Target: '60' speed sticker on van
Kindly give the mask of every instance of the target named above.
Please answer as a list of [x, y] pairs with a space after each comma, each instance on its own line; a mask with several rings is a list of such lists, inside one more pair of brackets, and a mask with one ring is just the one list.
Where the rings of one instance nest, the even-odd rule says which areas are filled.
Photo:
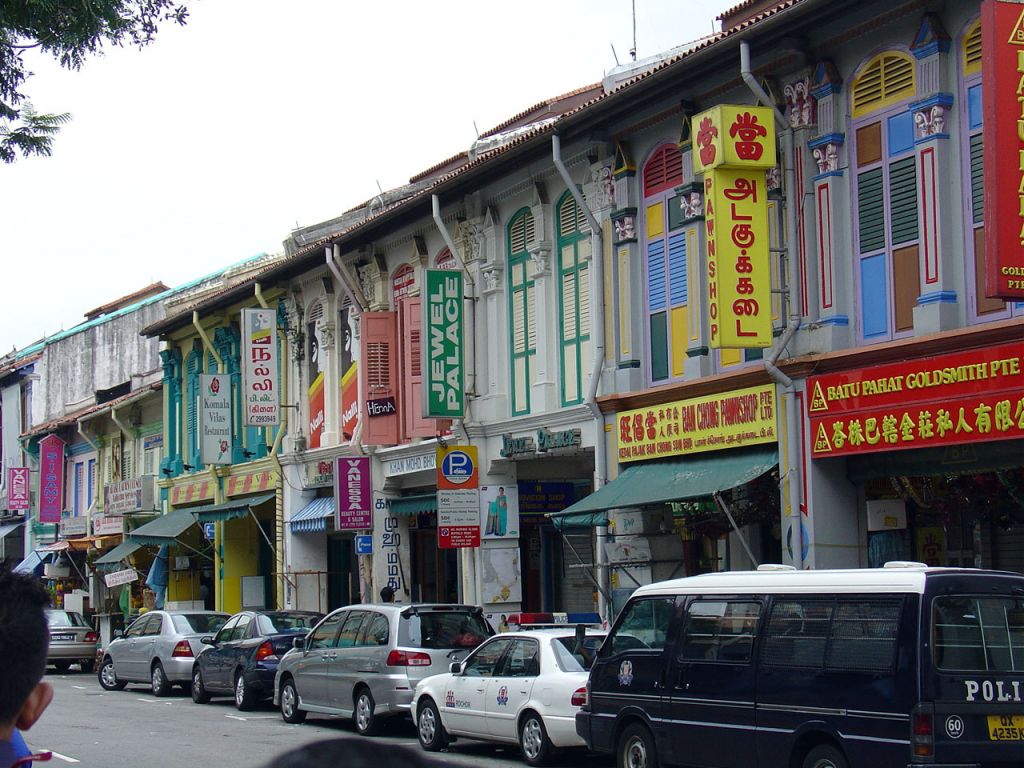
[[951, 715], [946, 718], [945, 725], [945, 730], [948, 736], [952, 739], [958, 739], [964, 734], [964, 723], [961, 717], [957, 715]]

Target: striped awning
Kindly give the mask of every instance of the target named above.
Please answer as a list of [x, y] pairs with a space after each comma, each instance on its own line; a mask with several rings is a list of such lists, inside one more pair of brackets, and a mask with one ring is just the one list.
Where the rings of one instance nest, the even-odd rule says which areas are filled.
[[292, 533], [322, 532], [326, 531], [328, 519], [333, 516], [335, 508], [335, 501], [333, 497], [317, 497], [293, 515], [289, 522]]
[[247, 516], [251, 508], [258, 506], [275, 498], [276, 493], [270, 493], [257, 496], [240, 498], [225, 503], [188, 508], [200, 523], [213, 522], [221, 522]]
[[437, 497], [435, 493], [417, 495], [395, 498], [390, 501], [390, 511], [392, 515], [399, 516], [412, 516], [423, 513], [437, 512]]

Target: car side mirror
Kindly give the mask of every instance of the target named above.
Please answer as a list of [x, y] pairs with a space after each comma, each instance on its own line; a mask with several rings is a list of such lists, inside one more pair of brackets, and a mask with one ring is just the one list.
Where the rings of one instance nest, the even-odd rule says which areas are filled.
[[306, 636], [300, 636], [298, 637], [294, 637], [292, 642], [293, 648], [298, 649], [305, 649], [306, 641]]
[[462, 662], [455, 661], [450, 664], [450, 673], [455, 674], [461, 674], [463, 665], [462, 666]]
[[199, 639], [201, 643], [206, 645], [215, 646], [217, 643], [213, 636], [203, 636]]

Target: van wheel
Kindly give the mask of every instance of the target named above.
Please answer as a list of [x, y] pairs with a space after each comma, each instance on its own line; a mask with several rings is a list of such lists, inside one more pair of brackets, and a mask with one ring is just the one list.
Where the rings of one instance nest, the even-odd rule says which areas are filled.
[[815, 747], [809, 751], [802, 764], [802, 768], [848, 768], [848, 762], [841, 750], [830, 744], [822, 744]]
[[380, 728], [380, 719], [375, 714], [375, 702], [369, 688], [363, 687], [356, 691], [356, 696], [353, 717], [356, 728], [361, 735], [370, 736], [377, 734]]
[[[620, 735], [617, 752], [617, 768], [657, 768], [658, 762], [655, 744], [652, 734], [642, 723], [631, 723]], [[806, 762], [803, 768], [807, 768]]]
[[291, 724], [299, 724], [305, 721], [307, 713], [299, 708], [299, 699], [294, 681], [290, 677], [282, 683], [280, 694], [280, 709], [284, 722]]

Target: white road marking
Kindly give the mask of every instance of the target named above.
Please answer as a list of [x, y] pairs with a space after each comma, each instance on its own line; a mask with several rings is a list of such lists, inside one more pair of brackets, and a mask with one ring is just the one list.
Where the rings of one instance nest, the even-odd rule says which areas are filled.
[[231, 715], [225, 715], [225, 717], [229, 719], [233, 719], [245, 722], [248, 718], [240, 716], [235, 715]]
[[42, 750], [51, 752], [53, 758], [55, 758], [71, 763], [79, 763], [80, 760], [73, 758], [51, 750]]
[[74, 685], [71, 687], [77, 689], [82, 690], [86, 690], [86, 687], [84, 686]]

